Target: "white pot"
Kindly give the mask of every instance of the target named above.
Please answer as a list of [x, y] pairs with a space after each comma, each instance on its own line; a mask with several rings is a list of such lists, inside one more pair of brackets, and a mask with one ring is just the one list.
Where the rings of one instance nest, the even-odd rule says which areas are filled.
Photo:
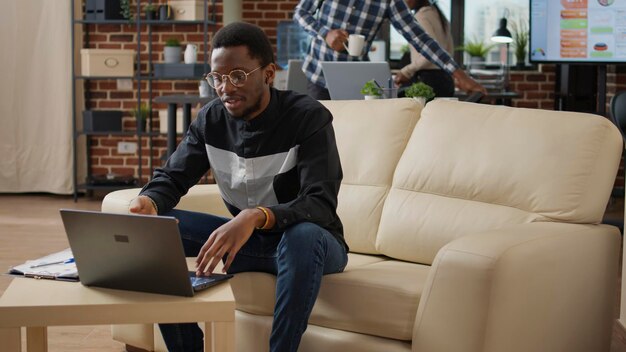
[[470, 64], [474, 65], [479, 64], [483, 64], [485, 63], [485, 59], [482, 57], [474, 56], [470, 56]]
[[382, 98], [380, 96], [372, 95], [365, 95], [364, 98], [366, 100], [371, 100], [378, 99]]
[[180, 63], [181, 59], [181, 47], [173, 47], [168, 46], [164, 47], [164, 62], [167, 63]]
[[197, 53], [198, 49], [197, 45], [193, 44], [187, 44], [184, 54], [184, 62], [187, 64], [193, 64], [197, 62]]

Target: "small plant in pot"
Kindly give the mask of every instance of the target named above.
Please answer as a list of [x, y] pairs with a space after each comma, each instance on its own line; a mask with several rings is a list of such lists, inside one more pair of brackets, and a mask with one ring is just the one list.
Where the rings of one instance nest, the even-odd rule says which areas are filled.
[[156, 5], [152, 4], [148, 4], [144, 6], [144, 8], [145, 16], [146, 20], [156, 20], [157, 18], [157, 13], [158, 9]]
[[382, 96], [382, 92], [383, 94], [381, 87], [377, 84], [375, 80], [371, 80], [367, 82], [366, 82], [362, 88], [361, 87], [360, 93], [364, 95], [365, 100], [376, 99], [380, 99]]
[[431, 100], [435, 97], [435, 93], [432, 87], [422, 82], [415, 82], [405, 90], [405, 96], [410, 97], [417, 101], [420, 105], [424, 106], [427, 102]]
[[135, 117], [139, 132], [147, 132], [147, 123], [150, 117], [151, 113], [151, 108], [149, 104], [143, 103], [139, 108], [131, 111], [131, 115]]
[[176, 38], [170, 38], [166, 40], [164, 50], [164, 63], [180, 63], [181, 53], [182, 51], [180, 41]]
[[457, 50], [461, 50], [466, 52], [470, 57], [470, 62], [484, 62], [487, 54], [496, 44], [486, 44], [482, 41], [475, 38], [471, 40], [467, 40], [464, 45], [457, 48]]
[[529, 40], [529, 34], [528, 27], [525, 21], [521, 20], [517, 22], [512, 22], [511, 25], [513, 32], [513, 42], [514, 52], [516, 59], [516, 63], [517, 69], [523, 69], [526, 64], [527, 52], [527, 48]]

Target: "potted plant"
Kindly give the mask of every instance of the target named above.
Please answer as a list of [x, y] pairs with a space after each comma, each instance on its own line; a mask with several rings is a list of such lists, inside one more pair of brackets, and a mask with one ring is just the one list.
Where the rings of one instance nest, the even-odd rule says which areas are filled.
[[132, 116], [134, 116], [136, 120], [136, 123], [140, 132], [147, 132], [147, 122], [150, 117], [151, 113], [151, 106], [146, 103], [142, 103], [139, 108], [131, 111]]
[[180, 63], [181, 54], [181, 50], [180, 41], [176, 38], [170, 38], [165, 41], [164, 56], [164, 63]]
[[484, 62], [487, 54], [494, 46], [496, 44], [486, 44], [481, 40], [475, 38], [466, 41], [464, 45], [457, 48], [457, 50], [461, 50], [466, 52], [470, 57], [470, 62]]
[[152, 4], [148, 4], [144, 6], [144, 8], [145, 16], [146, 20], [156, 20], [157, 18], [157, 11], [158, 9], [156, 5]]
[[422, 82], [415, 82], [405, 90], [405, 96], [410, 97], [417, 101], [420, 105], [424, 106], [427, 102], [431, 100], [435, 97], [435, 93], [432, 87]]
[[513, 30], [512, 37], [513, 35], [513, 42], [514, 52], [516, 59], [516, 65], [518, 69], [522, 69], [525, 67], [527, 55], [527, 48], [529, 40], [529, 32], [525, 21], [520, 20], [520, 21], [510, 23]]
[[364, 95], [365, 100], [376, 99], [378, 99], [382, 97], [382, 90], [375, 80], [371, 80], [366, 82], [362, 88], [361, 87], [360, 93]]
[[133, 20], [133, 13], [131, 9], [130, 0], [121, 0], [120, 3], [121, 12], [120, 13], [124, 18], [130, 22], [134, 21]]

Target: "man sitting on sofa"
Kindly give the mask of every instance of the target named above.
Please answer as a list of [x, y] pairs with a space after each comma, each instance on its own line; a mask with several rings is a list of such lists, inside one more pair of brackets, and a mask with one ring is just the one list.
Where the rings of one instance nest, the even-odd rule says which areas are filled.
[[[342, 272], [347, 263], [347, 246], [344, 240], [342, 224], [336, 212], [338, 194], [342, 173], [330, 112], [309, 96], [271, 88], [276, 70], [272, 47], [265, 33], [255, 25], [239, 22], [225, 26], [217, 32], [212, 42], [211, 71], [207, 76], [208, 81], [220, 97], [203, 107], [175, 152], [163, 167], [156, 170], [153, 178], [130, 204], [130, 212], [144, 214], [162, 214], [177, 217], [187, 257], [196, 255], [197, 275], [210, 274], [222, 259], [226, 272], [259, 271], [277, 275], [276, 300], [270, 344], [270, 351], [296, 351], [318, 294], [323, 274]], [[228, 219], [211, 215], [172, 209], [183, 195], [211, 168], [227, 207], [235, 218]], [[182, 324], [161, 324], [160, 329], [169, 351], [203, 351], [203, 335], [196, 323]]]

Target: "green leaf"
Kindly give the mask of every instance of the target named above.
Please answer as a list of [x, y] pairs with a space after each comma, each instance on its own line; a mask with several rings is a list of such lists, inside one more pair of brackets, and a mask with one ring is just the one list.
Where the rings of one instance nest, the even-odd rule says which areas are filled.
[[424, 97], [428, 101], [435, 97], [435, 93], [432, 87], [422, 82], [417, 82], [409, 86], [405, 91], [405, 97]]

